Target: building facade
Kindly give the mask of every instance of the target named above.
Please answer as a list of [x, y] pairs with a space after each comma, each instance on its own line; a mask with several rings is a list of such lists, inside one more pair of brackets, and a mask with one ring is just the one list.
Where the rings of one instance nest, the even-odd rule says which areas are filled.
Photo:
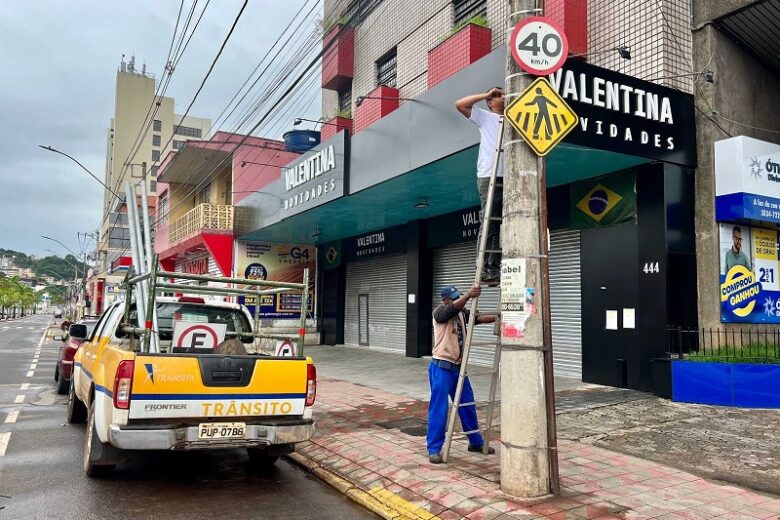
[[114, 114], [107, 132], [106, 147], [105, 184], [114, 191], [104, 191], [103, 216], [101, 222], [97, 250], [98, 254], [95, 278], [90, 280], [89, 291], [94, 312], [99, 312], [117, 295], [116, 286], [122, 279], [129, 264], [129, 235], [126, 204], [113, 194], [124, 196], [124, 183], [128, 180], [136, 184], [144, 178], [147, 185], [151, 214], [156, 206], [157, 178], [160, 163], [169, 152], [179, 150], [189, 139], [204, 139], [212, 129], [210, 119], [174, 114], [175, 101], [172, 97], [156, 96], [158, 85], [153, 75], [147, 73], [145, 64], [140, 70], [136, 68], [134, 56], [127, 63], [123, 58], [116, 77]]
[[[777, 236], [778, 219], [775, 211], [780, 195], [777, 190], [780, 156], [780, 125], [776, 117], [780, 110], [780, 41], [770, 28], [780, 25], [780, 4], [776, 1], [729, 1], [719, 2], [694, 2], [693, 19], [693, 70], [707, 73], [696, 82], [698, 168], [696, 172], [696, 229], [698, 310], [700, 327], [706, 331], [713, 329], [732, 334], [774, 331], [780, 322], [779, 289], [776, 276], [778, 271]], [[733, 267], [735, 239], [741, 239], [740, 248], [746, 268], [760, 289], [751, 295], [731, 290], [726, 282]], [[732, 296], [747, 296], [736, 307], [729, 304]]]
[[[252, 229], [239, 240], [317, 245], [318, 251], [317, 319], [322, 342], [385, 349], [416, 357], [431, 354], [431, 313], [443, 285], [454, 284], [464, 289], [473, 281], [480, 214], [475, 178], [479, 132], [453, 107], [456, 99], [504, 84], [508, 2], [496, 0], [415, 2], [364, 1], [326, 2], [326, 22], [323, 37], [323, 119], [334, 124], [324, 126], [322, 144], [287, 166], [282, 178], [265, 188], [285, 201], [282, 210], [271, 214], [263, 210], [262, 196], [251, 195], [238, 204], [251, 212]], [[553, 350], [556, 372], [596, 383], [647, 389], [652, 386], [653, 359], [667, 356], [667, 328], [674, 326], [696, 327], [697, 313], [694, 237], [694, 174], [696, 158], [689, 2], [682, 1], [626, 2], [547, 0], [545, 13], [563, 26], [570, 41], [570, 59], [549, 81], [580, 118], [579, 125], [547, 158]], [[497, 306], [498, 289], [487, 289], [480, 301], [488, 310]], [[493, 348], [475, 348], [473, 360], [489, 364]], [[475, 335], [488, 341], [496, 331], [483, 325]]]

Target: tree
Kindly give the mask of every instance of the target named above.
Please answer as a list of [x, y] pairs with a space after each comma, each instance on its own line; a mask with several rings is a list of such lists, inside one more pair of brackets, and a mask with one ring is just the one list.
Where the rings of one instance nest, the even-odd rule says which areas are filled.
[[0, 314], [7, 317], [9, 314], [15, 318], [18, 314], [24, 315], [32, 309], [33, 311], [38, 300], [38, 296], [33, 289], [21, 282], [18, 277], [4, 277], [0, 279]]

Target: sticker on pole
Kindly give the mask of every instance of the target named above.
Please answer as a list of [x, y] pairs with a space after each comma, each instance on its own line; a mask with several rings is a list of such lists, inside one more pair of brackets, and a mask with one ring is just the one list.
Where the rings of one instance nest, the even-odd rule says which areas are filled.
[[542, 76], [552, 74], [562, 66], [567, 59], [569, 46], [565, 34], [558, 24], [549, 19], [542, 17], [529, 17], [518, 23], [511, 34], [510, 41], [512, 55], [517, 64], [525, 71], [531, 74]]
[[183, 321], [175, 321], [172, 343], [172, 352], [177, 353], [187, 353], [208, 352], [212, 351], [224, 340], [227, 326], [226, 324], [204, 323], [195, 323]]
[[547, 80], [543, 78], [537, 78], [522, 94], [514, 99], [505, 109], [504, 116], [511, 125], [523, 138], [538, 156], [545, 156], [578, 124], [578, 117], [561, 96], [557, 94]]
[[275, 355], [281, 357], [295, 357], [297, 354], [296, 346], [292, 341], [288, 340], [281, 340], [277, 342], [275, 351]]

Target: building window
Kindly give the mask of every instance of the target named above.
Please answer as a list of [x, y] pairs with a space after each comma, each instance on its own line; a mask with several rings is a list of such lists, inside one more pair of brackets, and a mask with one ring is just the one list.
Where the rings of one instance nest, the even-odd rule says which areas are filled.
[[154, 193], [156, 192], [157, 182], [155, 181], [150, 181], [150, 192]]
[[356, 26], [362, 23], [379, 5], [384, 0], [352, 0], [347, 7], [345, 14], [346, 19], [349, 21], [350, 25]]
[[199, 128], [188, 127], [179, 125], [174, 125], [173, 129], [173, 133], [175, 134], [189, 137], [200, 138], [202, 137], [202, 130]]
[[156, 165], [151, 167], [151, 176], [152, 178], [156, 178], [158, 174], [159, 166]]
[[396, 87], [397, 71], [397, 49], [393, 48], [392, 50], [384, 55], [376, 62], [377, 66], [377, 85], [380, 86]]
[[169, 204], [168, 197], [168, 193], [166, 190], [160, 197], [158, 206], [157, 211], [157, 224], [164, 224], [168, 219], [168, 210]]
[[152, 142], [153, 146], [161, 146], [161, 136], [157, 134], [154, 134], [153, 136], [153, 140]]
[[487, 17], [487, 0], [453, 0], [454, 14], [454, 21], [455, 27], [459, 27], [475, 17]]
[[153, 125], [153, 130], [156, 132], [161, 132], [162, 126], [162, 121], [160, 120], [154, 120]]
[[173, 149], [178, 151], [179, 150], [184, 146], [185, 142], [186, 141], [178, 140], [173, 140], [172, 143], [172, 147]]
[[352, 99], [352, 89], [350, 88], [344, 91], [338, 92], [338, 105], [339, 115], [346, 117], [348, 113], [351, 117]]
[[159, 161], [160, 157], [160, 151], [158, 150], [153, 150], [152, 153], [152, 160], [156, 162], [157, 161]]

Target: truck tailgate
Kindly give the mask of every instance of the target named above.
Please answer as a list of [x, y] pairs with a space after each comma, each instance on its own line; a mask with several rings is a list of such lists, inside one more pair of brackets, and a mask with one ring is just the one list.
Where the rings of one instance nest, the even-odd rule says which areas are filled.
[[247, 417], [256, 416], [299, 416], [303, 415], [307, 386], [307, 364], [311, 362], [306, 358], [244, 356], [161, 354], [138, 354], [135, 361], [129, 413], [129, 419]]

